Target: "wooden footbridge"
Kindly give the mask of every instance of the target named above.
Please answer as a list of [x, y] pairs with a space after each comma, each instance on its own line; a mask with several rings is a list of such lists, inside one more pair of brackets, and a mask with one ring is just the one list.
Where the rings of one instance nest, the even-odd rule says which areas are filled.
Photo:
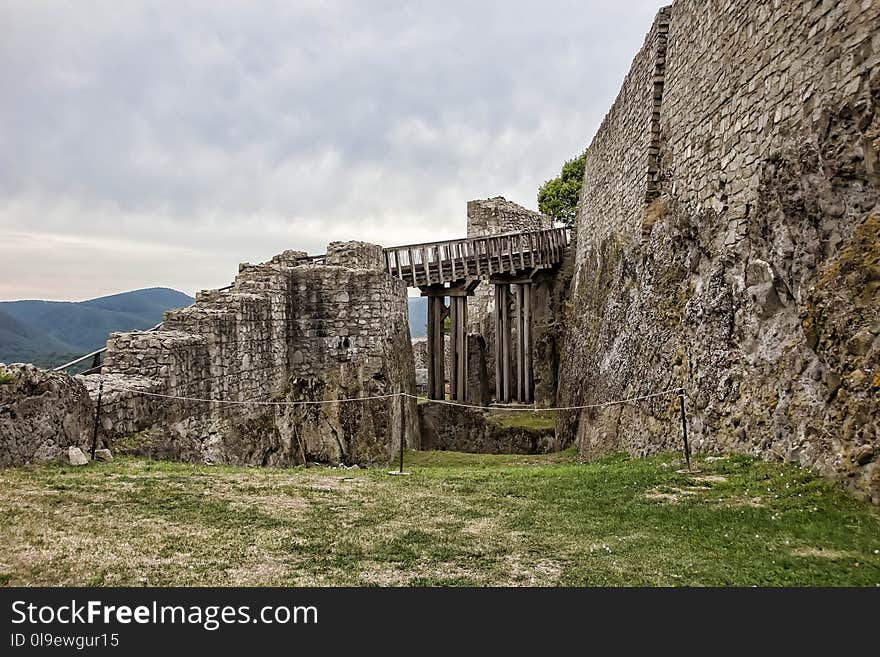
[[[445, 398], [445, 379], [444, 334], [448, 317], [453, 368], [450, 379], [452, 400], [467, 400], [468, 362], [467, 335], [467, 299], [483, 279], [495, 286], [495, 360], [496, 402], [518, 401], [528, 403], [533, 400], [532, 363], [532, 279], [538, 271], [555, 267], [561, 263], [570, 240], [568, 228], [552, 228], [384, 248], [386, 270], [393, 275], [420, 289], [428, 299], [428, 362], [429, 396], [434, 399]], [[101, 360], [105, 347], [56, 368], [58, 372], [86, 362], [91, 364], [84, 374], [101, 372]], [[323, 255], [305, 258], [316, 263], [323, 263]], [[153, 331], [163, 328], [161, 323], [148, 330]]]
[[533, 402], [532, 359], [532, 286], [534, 275], [540, 270], [555, 267], [561, 263], [570, 239], [566, 227], [539, 230], [399, 246], [385, 249], [386, 268], [389, 273], [420, 289], [428, 299], [428, 392], [431, 399], [443, 399], [445, 395], [445, 366], [444, 343], [445, 322], [448, 316], [452, 362], [450, 393], [453, 400], [466, 401], [468, 392], [467, 299], [483, 279], [495, 286], [495, 338], [494, 342], [496, 401], [505, 402], [514, 400], [525, 403]]

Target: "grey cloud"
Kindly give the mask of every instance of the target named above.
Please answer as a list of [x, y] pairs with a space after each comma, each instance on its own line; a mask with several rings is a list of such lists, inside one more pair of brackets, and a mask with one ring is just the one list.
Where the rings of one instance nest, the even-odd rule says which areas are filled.
[[[125, 287], [165, 284], [189, 291], [227, 281], [239, 260], [258, 260], [287, 247], [320, 251], [329, 239], [360, 238], [384, 243], [449, 237], [463, 232], [467, 199], [499, 194], [533, 207], [536, 187], [586, 144], [611, 102], [660, 2], [351, 2], [178, 2], [2, 3], [0, 21], [11, 29], [0, 45], [0, 82], [7, 91], [0, 101], [0, 249], [0, 296], [84, 297]], [[26, 273], [38, 257], [69, 275], [62, 281]], [[76, 273], [85, 249], [95, 276]], [[183, 263], [169, 266], [163, 246]]]

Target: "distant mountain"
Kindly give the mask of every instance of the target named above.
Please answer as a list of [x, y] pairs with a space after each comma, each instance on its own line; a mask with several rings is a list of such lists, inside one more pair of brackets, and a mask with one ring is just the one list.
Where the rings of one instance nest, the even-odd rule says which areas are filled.
[[408, 299], [409, 305], [409, 324], [411, 337], [413, 338], [426, 336], [427, 322], [427, 297], [411, 297]]
[[102, 347], [106, 342], [108, 334], [115, 331], [140, 330], [152, 327], [161, 321], [165, 310], [190, 306], [195, 300], [184, 293], [166, 288], [149, 288], [78, 302], [59, 302], [32, 300], [0, 302], [0, 362], [29, 362], [42, 367], [57, 366], [75, 357]]

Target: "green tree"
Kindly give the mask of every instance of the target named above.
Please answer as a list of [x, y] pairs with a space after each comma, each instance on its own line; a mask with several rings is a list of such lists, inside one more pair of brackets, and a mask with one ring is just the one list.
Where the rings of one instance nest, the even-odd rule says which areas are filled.
[[538, 207], [541, 212], [548, 215], [570, 227], [574, 227], [577, 213], [577, 206], [583, 184], [585, 164], [587, 153], [586, 149], [581, 155], [564, 163], [560, 175], [545, 182], [538, 190]]

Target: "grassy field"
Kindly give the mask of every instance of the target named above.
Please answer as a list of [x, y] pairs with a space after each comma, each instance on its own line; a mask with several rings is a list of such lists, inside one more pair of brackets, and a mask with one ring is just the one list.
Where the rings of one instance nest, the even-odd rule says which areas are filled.
[[798, 585], [880, 585], [880, 512], [799, 468], [735, 457], [695, 461], [696, 474], [681, 474], [677, 455], [640, 459], [617, 456], [589, 464], [578, 464], [572, 452], [543, 456], [499, 456], [430, 452], [406, 454], [410, 476], [391, 477], [383, 470], [301, 468], [289, 470], [203, 466], [124, 459], [77, 469], [57, 465], [0, 470], [0, 583], [11, 585]]

